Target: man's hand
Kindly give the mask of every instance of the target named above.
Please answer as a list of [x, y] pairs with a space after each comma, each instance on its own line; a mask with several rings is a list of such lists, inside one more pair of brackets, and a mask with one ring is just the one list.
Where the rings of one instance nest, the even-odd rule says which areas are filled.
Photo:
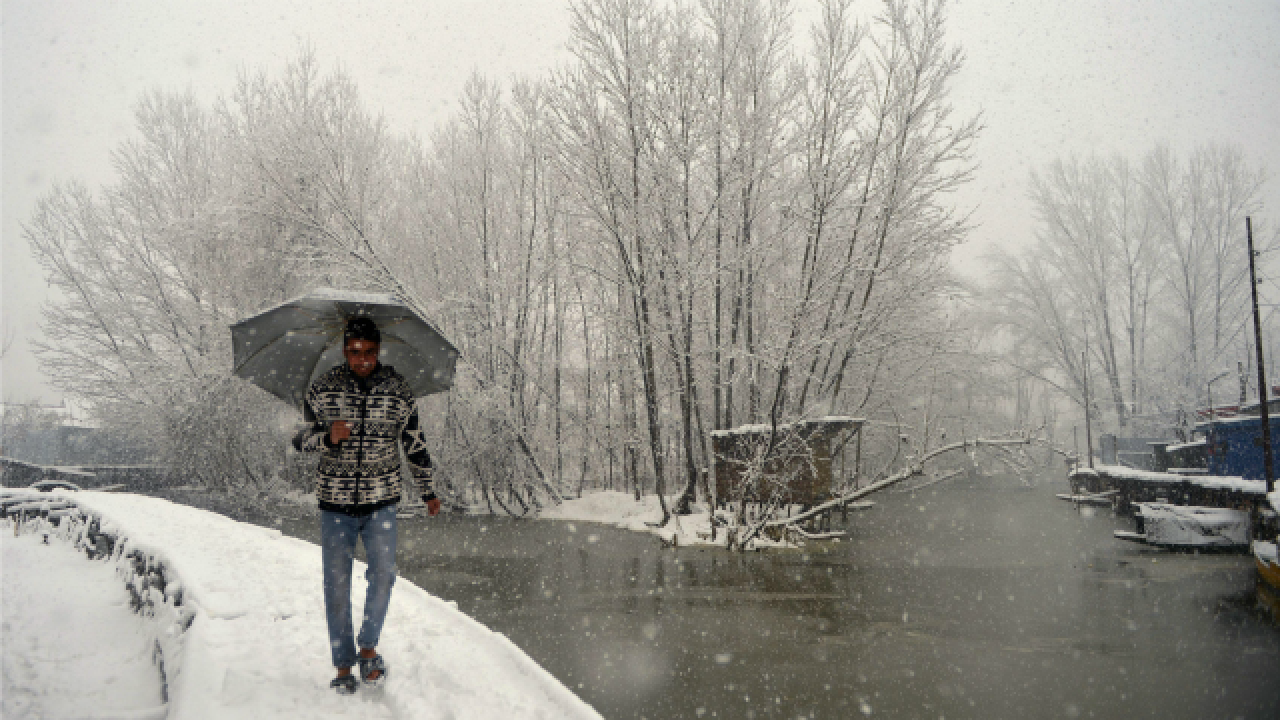
[[429, 516], [433, 517], [437, 515], [441, 508], [441, 500], [433, 494], [424, 499], [428, 512]]
[[350, 437], [351, 431], [350, 423], [340, 420], [333, 423], [329, 432], [329, 439], [332, 444], [336, 445]]

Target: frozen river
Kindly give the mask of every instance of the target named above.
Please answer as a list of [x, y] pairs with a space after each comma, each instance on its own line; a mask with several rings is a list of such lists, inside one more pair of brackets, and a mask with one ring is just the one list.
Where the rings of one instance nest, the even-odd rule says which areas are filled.
[[[1104, 511], [1087, 516], [1052, 496], [1066, 487], [1061, 479], [1029, 489], [1009, 480], [985, 479], [932, 487], [918, 493], [880, 494], [877, 507], [849, 518], [850, 540], [801, 551], [737, 555], [693, 548], [663, 549], [655, 538], [595, 525], [451, 517], [403, 522], [399, 572], [512, 640], [607, 718], [846, 718], [864, 715], [902, 718], [1213, 717], [1280, 718], [1280, 628], [1259, 601], [1251, 558], [1235, 555], [1175, 555], [1113, 540], [1111, 531], [1131, 524]], [[314, 540], [314, 521], [286, 527], [286, 531]]]

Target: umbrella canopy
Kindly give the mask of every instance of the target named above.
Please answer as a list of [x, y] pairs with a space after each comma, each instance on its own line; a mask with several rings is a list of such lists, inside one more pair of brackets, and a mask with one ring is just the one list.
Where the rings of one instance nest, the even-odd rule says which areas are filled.
[[377, 324], [382, 337], [380, 363], [393, 367], [406, 378], [416, 398], [444, 391], [452, 385], [458, 351], [441, 333], [391, 295], [352, 292], [322, 288], [231, 325], [234, 373], [292, 404], [300, 407], [312, 382], [323, 373], [343, 362], [343, 332], [348, 318], [366, 315]]

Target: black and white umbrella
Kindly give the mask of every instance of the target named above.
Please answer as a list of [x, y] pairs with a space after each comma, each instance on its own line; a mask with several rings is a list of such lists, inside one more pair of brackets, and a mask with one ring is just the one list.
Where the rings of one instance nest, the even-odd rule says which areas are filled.
[[343, 362], [343, 333], [348, 318], [366, 315], [377, 324], [382, 337], [380, 363], [393, 367], [407, 380], [416, 398], [448, 390], [453, 381], [458, 351], [439, 331], [392, 295], [352, 292], [323, 288], [284, 303], [232, 325], [234, 373], [300, 408], [311, 384], [318, 376]]

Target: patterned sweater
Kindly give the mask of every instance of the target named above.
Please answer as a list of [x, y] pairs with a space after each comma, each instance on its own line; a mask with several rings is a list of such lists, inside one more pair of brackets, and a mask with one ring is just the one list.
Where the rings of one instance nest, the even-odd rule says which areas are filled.
[[[399, 444], [403, 444], [409, 467], [427, 499], [431, 496], [431, 463], [415, 402], [406, 380], [391, 367], [379, 364], [369, 378], [359, 379], [344, 362], [316, 379], [307, 392], [304, 415], [309, 424], [293, 441], [299, 452], [320, 452], [316, 492], [320, 509], [360, 515], [400, 501], [401, 487]], [[330, 425], [339, 420], [346, 420], [351, 427], [351, 436], [337, 445], [331, 443], [328, 436]]]

